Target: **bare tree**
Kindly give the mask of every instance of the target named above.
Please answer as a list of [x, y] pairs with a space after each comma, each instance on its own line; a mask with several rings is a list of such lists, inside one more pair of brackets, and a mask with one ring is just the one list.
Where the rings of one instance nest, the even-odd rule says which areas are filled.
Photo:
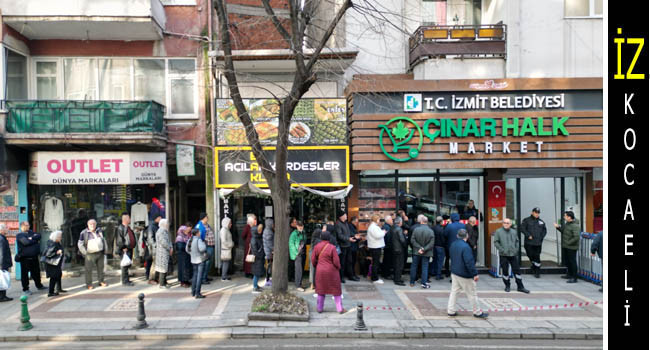
[[[228, 88], [239, 118], [245, 129], [245, 134], [269, 187], [273, 201], [275, 221], [275, 231], [272, 293], [285, 293], [288, 288], [288, 273], [287, 268], [289, 256], [288, 252], [290, 201], [290, 185], [287, 175], [288, 142], [289, 128], [294, 110], [301, 98], [318, 79], [315, 69], [320, 56], [347, 10], [352, 7], [352, 0], [343, 0], [333, 19], [329, 23], [319, 34], [320, 38], [311, 38], [315, 45], [306, 55], [303, 49], [313, 15], [312, 9], [317, 7], [319, 0], [288, 0], [289, 14], [288, 23], [279, 19], [271, 5], [269, 0], [261, 0], [265, 10], [273, 25], [289, 47], [294, 59], [296, 68], [293, 83], [286, 96], [277, 98], [280, 107], [278, 118], [278, 134], [275, 155], [275, 168], [263, 152], [259, 137], [240, 93], [233, 61], [232, 48], [232, 39], [226, 6], [226, 0], [214, 0], [219, 23], [219, 35], [224, 56], [225, 69], [224, 74], [228, 82]], [[284, 23], [289, 25], [286, 29]]]

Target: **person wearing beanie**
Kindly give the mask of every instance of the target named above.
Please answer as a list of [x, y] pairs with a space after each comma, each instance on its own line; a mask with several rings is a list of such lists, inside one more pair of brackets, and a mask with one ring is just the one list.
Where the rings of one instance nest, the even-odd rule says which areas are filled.
[[340, 248], [341, 253], [339, 255], [339, 259], [341, 264], [340, 275], [341, 283], [345, 283], [344, 276], [351, 280], [358, 281], [360, 280], [358, 278], [354, 279], [353, 267], [349, 260], [351, 242], [355, 241], [354, 237], [351, 236], [350, 229], [347, 222], [347, 213], [340, 210], [337, 211], [337, 221], [335, 225], [337, 242]]
[[519, 243], [517, 230], [513, 229], [511, 219], [505, 218], [503, 222], [503, 227], [499, 228], [495, 233], [494, 245], [497, 249], [499, 254], [500, 263], [502, 278], [505, 285], [505, 291], [510, 293], [510, 275], [509, 268], [511, 268], [516, 280], [517, 287], [517, 291], [528, 294], [529, 290], [524, 287], [520, 272], [519, 259], [518, 261]]

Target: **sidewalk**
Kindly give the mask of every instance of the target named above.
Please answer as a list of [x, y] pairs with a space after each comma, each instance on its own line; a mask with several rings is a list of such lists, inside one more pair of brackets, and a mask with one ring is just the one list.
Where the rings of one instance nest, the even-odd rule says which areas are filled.
[[[29, 308], [33, 329], [25, 332], [16, 331], [20, 324], [20, 281], [12, 281], [12, 287], [8, 294], [14, 301], [0, 304], [0, 341], [67, 340], [191, 339], [328, 337], [333, 338], [470, 338], [602, 339], [603, 317], [601, 302], [603, 295], [598, 290], [598, 286], [582, 281], [576, 284], [568, 284], [557, 275], [544, 275], [539, 280], [524, 274], [524, 282], [532, 294], [504, 293], [502, 280], [481, 274], [478, 286], [483, 309], [498, 309], [502, 311], [491, 312], [488, 320], [480, 320], [473, 317], [470, 311], [461, 311], [457, 317], [448, 317], [446, 313], [450, 284], [447, 279], [439, 281], [432, 280], [432, 288], [425, 290], [418, 287], [397, 287], [389, 280], [382, 285], [372, 284], [367, 281], [347, 282], [343, 287], [343, 304], [347, 312], [341, 315], [335, 311], [333, 300], [328, 297], [323, 314], [316, 313], [316, 298], [308, 291], [300, 294], [310, 303], [310, 318], [308, 322], [286, 321], [247, 321], [253, 297], [251, 280], [240, 276], [235, 276], [232, 281], [222, 282], [218, 277], [209, 285], [202, 286], [206, 299], [198, 300], [190, 297], [190, 290], [179, 286], [174, 278], [169, 280], [175, 285], [167, 290], [146, 284], [142, 277], [134, 277], [135, 287], [121, 287], [118, 276], [107, 275], [108, 287], [87, 291], [82, 276], [63, 279], [63, 287], [70, 292], [55, 298], [47, 298], [47, 291], [36, 291], [32, 281], [30, 285], [34, 294], [29, 299]], [[148, 328], [143, 330], [134, 330], [138, 293], [144, 293]], [[363, 315], [368, 331], [355, 331], [356, 306], [359, 301], [364, 305]], [[461, 310], [468, 308], [467, 298], [461, 296], [458, 303]], [[144, 275], [141, 269], [136, 271], [136, 275]]]

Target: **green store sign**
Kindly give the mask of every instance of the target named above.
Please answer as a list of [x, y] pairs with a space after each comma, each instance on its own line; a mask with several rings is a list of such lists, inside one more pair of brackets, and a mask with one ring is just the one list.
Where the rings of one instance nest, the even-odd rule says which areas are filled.
[[[501, 133], [497, 135], [497, 119], [493, 118], [465, 119], [461, 118], [451, 119], [427, 119], [421, 128], [414, 120], [405, 116], [399, 116], [392, 119], [385, 124], [380, 125], [379, 144], [382, 151], [389, 159], [399, 162], [405, 162], [415, 158], [420, 154], [425, 138], [430, 143], [434, 142], [436, 138], [493, 137], [499, 136], [508, 137], [525, 137], [534, 136], [539, 137], [565, 135], [570, 135], [565, 126], [570, 117], [553, 117], [551, 127], [544, 126], [544, 117], [506, 118], [501, 118]], [[383, 144], [385, 135], [390, 139], [392, 147]], [[411, 142], [415, 136], [416, 142]], [[400, 151], [406, 149], [406, 153]]]

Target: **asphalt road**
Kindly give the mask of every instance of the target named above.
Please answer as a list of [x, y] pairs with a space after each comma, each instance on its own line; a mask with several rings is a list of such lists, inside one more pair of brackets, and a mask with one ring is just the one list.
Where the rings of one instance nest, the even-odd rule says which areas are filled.
[[320, 338], [322, 339], [286, 339], [282, 340], [270, 339], [212, 340], [145, 341], [108, 341], [86, 342], [12, 342], [0, 343], [0, 349], [28, 349], [32, 350], [59, 349], [73, 350], [84, 349], [102, 350], [107, 349], [125, 349], [134, 350], [145, 349], [186, 350], [219, 349], [302, 349], [317, 346], [322, 349], [370, 349], [374, 350], [395, 349], [507, 349], [571, 350], [592, 350], [604, 348], [601, 340], [522, 340], [470, 339], [339, 339]]

